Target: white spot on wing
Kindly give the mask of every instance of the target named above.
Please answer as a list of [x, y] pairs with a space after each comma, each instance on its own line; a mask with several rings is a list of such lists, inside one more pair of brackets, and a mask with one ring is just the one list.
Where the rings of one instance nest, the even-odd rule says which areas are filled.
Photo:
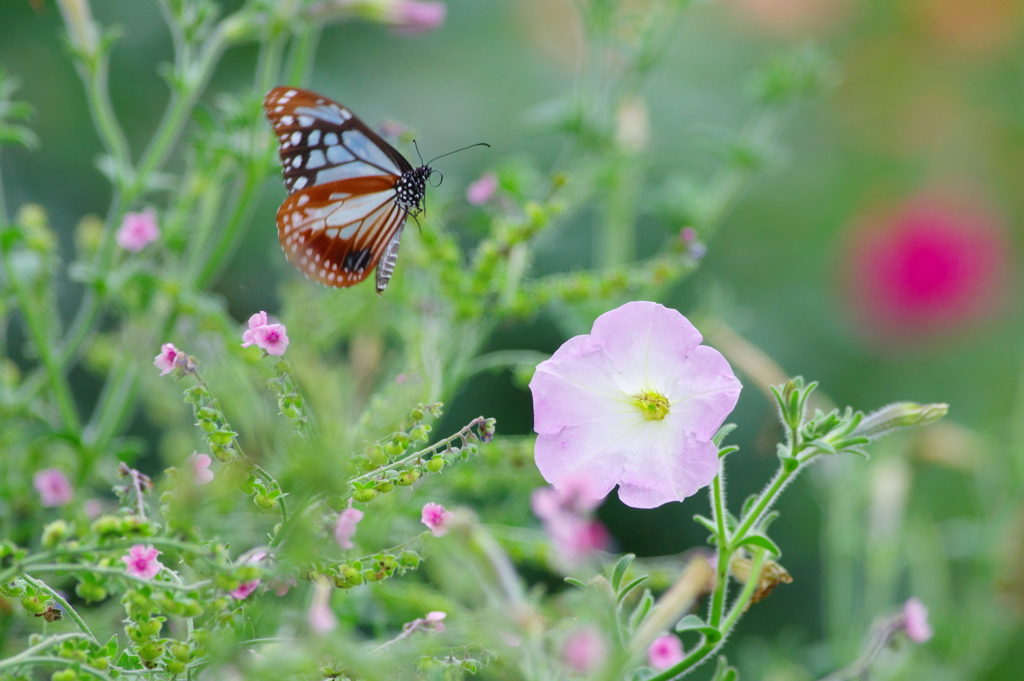
[[297, 145], [301, 143], [302, 139], [302, 131], [296, 131], [292, 133], [289, 141], [293, 145]]
[[348, 130], [341, 135], [345, 144], [351, 151], [362, 159], [396, 175], [401, 174], [394, 162], [375, 144], [363, 133], [357, 130]]
[[315, 146], [319, 144], [322, 131], [315, 129], [309, 133], [307, 144], [309, 146]]
[[327, 162], [321, 149], [315, 149], [310, 152], [306, 165], [306, 169], [315, 169], [324, 166]]
[[337, 134], [333, 132], [329, 132], [323, 137], [324, 144], [329, 146], [338, 145], [339, 141]]
[[305, 176], [301, 176], [296, 178], [292, 186], [292, 190], [298, 190], [303, 188], [307, 183], [307, 179]]

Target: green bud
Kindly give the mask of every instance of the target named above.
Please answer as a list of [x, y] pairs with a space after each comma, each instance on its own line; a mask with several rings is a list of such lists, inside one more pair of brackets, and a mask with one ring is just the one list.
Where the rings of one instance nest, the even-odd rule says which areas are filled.
[[424, 411], [420, 408], [416, 407], [411, 411], [409, 416], [410, 420], [418, 422], [424, 418]]
[[431, 432], [431, 427], [425, 424], [413, 428], [409, 436], [414, 441], [426, 442], [429, 437], [429, 433]]
[[399, 486], [410, 486], [418, 480], [420, 476], [420, 471], [417, 469], [411, 469], [401, 473], [395, 481]]
[[445, 464], [443, 457], [438, 454], [428, 461], [426, 465], [427, 470], [432, 473], [436, 473], [440, 472], [443, 468]]
[[89, 657], [88, 660], [88, 664], [93, 667], [100, 670], [107, 670], [109, 666], [110, 662], [108, 658], [104, 657]]
[[375, 489], [383, 493], [389, 492], [393, 490], [395, 486], [391, 481], [380, 481], [375, 485]]
[[253, 498], [254, 503], [262, 510], [272, 510], [278, 507], [279, 503], [276, 499], [272, 499], [263, 494], [255, 494]]
[[170, 651], [171, 655], [177, 660], [183, 662], [187, 662], [190, 658], [191, 651], [189, 647], [181, 643], [177, 643], [171, 646]]
[[155, 618], [150, 620], [138, 623], [139, 633], [145, 638], [152, 638], [158, 636], [162, 628], [163, 623], [162, 618]]
[[211, 433], [217, 429], [217, 424], [212, 421], [208, 421], [200, 420], [199, 425], [205, 432]]
[[405, 448], [401, 447], [397, 444], [392, 442], [388, 442], [383, 447], [383, 452], [386, 456], [391, 458], [396, 457], [402, 454], [405, 450]]
[[198, 419], [205, 421], [214, 421], [219, 418], [219, 414], [214, 410], [208, 407], [204, 407], [197, 410], [196, 415]]
[[155, 641], [149, 641], [138, 648], [137, 652], [141, 660], [152, 663], [162, 656], [165, 648], [159, 643]]
[[130, 640], [138, 644], [144, 643], [147, 639], [142, 633], [140, 627], [131, 625], [125, 627], [125, 630]]
[[230, 450], [226, 449], [223, 447], [214, 443], [210, 443], [211, 452], [220, 462], [227, 462], [231, 460], [232, 456]]
[[356, 501], [366, 503], [372, 501], [379, 496], [379, 492], [375, 489], [369, 488], [371, 489], [358, 489], [353, 492], [352, 498]]
[[404, 433], [398, 433], [392, 437], [392, 441], [395, 445], [399, 447], [403, 452], [409, 447], [410, 441], [409, 436]]
[[35, 596], [26, 596], [21, 598], [21, 603], [25, 610], [34, 615], [40, 615], [45, 611], [47, 606], [46, 602]]
[[171, 660], [166, 663], [165, 668], [168, 673], [174, 675], [180, 675], [185, 673], [186, 669], [184, 662], [176, 660]]
[[237, 433], [227, 430], [218, 430], [218, 431], [210, 433], [209, 438], [212, 443], [222, 446], [226, 446], [232, 443]]
[[75, 586], [75, 591], [78, 596], [87, 602], [98, 602], [103, 600], [107, 597], [107, 593], [104, 588], [96, 584], [88, 582], [80, 582]]
[[91, 530], [95, 535], [106, 536], [120, 535], [122, 531], [122, 523], [120, 517], [109, 515], [103, 515], [91, 524]]
[[420, 557], [416, 552], [410, 551], [406, 551], [401, 554], [399, 560], [400, 564], [405, 567], [418, 568], [420, 561]]
[[47, 548], [53, 548], [70, 534], [70, 528], [66, 522], [62, 520], [57, 520], [45, 526], [42, 539], [42, 545]]
[[196, 600], [188, 599], [182, 602], [182, 610], [181, 615], [185, 617], [195, 618], [201, 616], [204, 612], [203, 608]]
[[77, 681], [78, 677], [74, 671], [70, 669], [64, 669], [54, 672], [51, 676], [51, 681]]
[[934, 422], [942, 418], [947, 414], [949, 405], [944, 403], [927, 404], [923, 405], [910, 402], [903, 402], [889, 405], [864, 418], [852, 434], [855, 437], [865, 437], [874, 440], [894, 430], [923, 425]]

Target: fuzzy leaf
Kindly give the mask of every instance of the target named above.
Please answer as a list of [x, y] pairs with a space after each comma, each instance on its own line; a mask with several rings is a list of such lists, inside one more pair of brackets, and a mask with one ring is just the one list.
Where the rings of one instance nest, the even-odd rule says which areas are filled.
[[611, 585], [614, 592], [618, 593], [623, 578], [630, 565], [635, 558], [635, 554], [630, 553], [622, 556], [616, 564], [613, 570], [611, 581]]

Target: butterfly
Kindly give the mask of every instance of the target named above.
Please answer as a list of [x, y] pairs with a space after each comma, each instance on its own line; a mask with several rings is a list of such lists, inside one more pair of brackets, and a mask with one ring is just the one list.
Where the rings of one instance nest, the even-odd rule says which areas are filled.
[[387, 288], [397, 260], [400, 239], [409, 214], [415, 217], [422, 211], [427, 182], [433, 172], [428, 162], [414, 169], [407, 159], [345, 107], [315, 92], [291, 87], [275, 87], [265, 96], [263, 106], [278, 141], [285, 186], [289, 193], [277, 212], [278, 239], [289, 261], [311, 279], [332, 287], [348, 287], [363, 281], [376, 266], [376, 288], [379, 295]]

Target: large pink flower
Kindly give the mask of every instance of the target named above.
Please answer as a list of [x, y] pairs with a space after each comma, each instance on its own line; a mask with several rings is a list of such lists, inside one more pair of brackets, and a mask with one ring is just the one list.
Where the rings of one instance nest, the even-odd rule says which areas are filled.
[[848, 246], [849, 258], [845, 285], [860, 323], [869, 334], [884, 340], [911, 340], [959, 329], [965, 324], [985, 318], [997, 310], [1006, 282], [1008, 244], [1002, 221], [996, 213], [976, 199], [962, 195], [923, 193], [894, 208], [865, 214], [856, 222]]
[[741, 386], [725, 359], [714, 349], [701, 345], [702, 336], [679, 312], [651, 302], [631, 302], [597, 318], [590, 335], [573, 337], [538, 367], [530, 385], [533, 396], [536, 433], [535, 460], [544, 478], [560, 490], [581, 476], [592, 479], [596, 496], [604, 496], [618, 483], [620, 500], [632, 507], [649, 508], [684, 499], [710, 483], [718, 472], [717, 449], [711, 438], [735, 406]]

